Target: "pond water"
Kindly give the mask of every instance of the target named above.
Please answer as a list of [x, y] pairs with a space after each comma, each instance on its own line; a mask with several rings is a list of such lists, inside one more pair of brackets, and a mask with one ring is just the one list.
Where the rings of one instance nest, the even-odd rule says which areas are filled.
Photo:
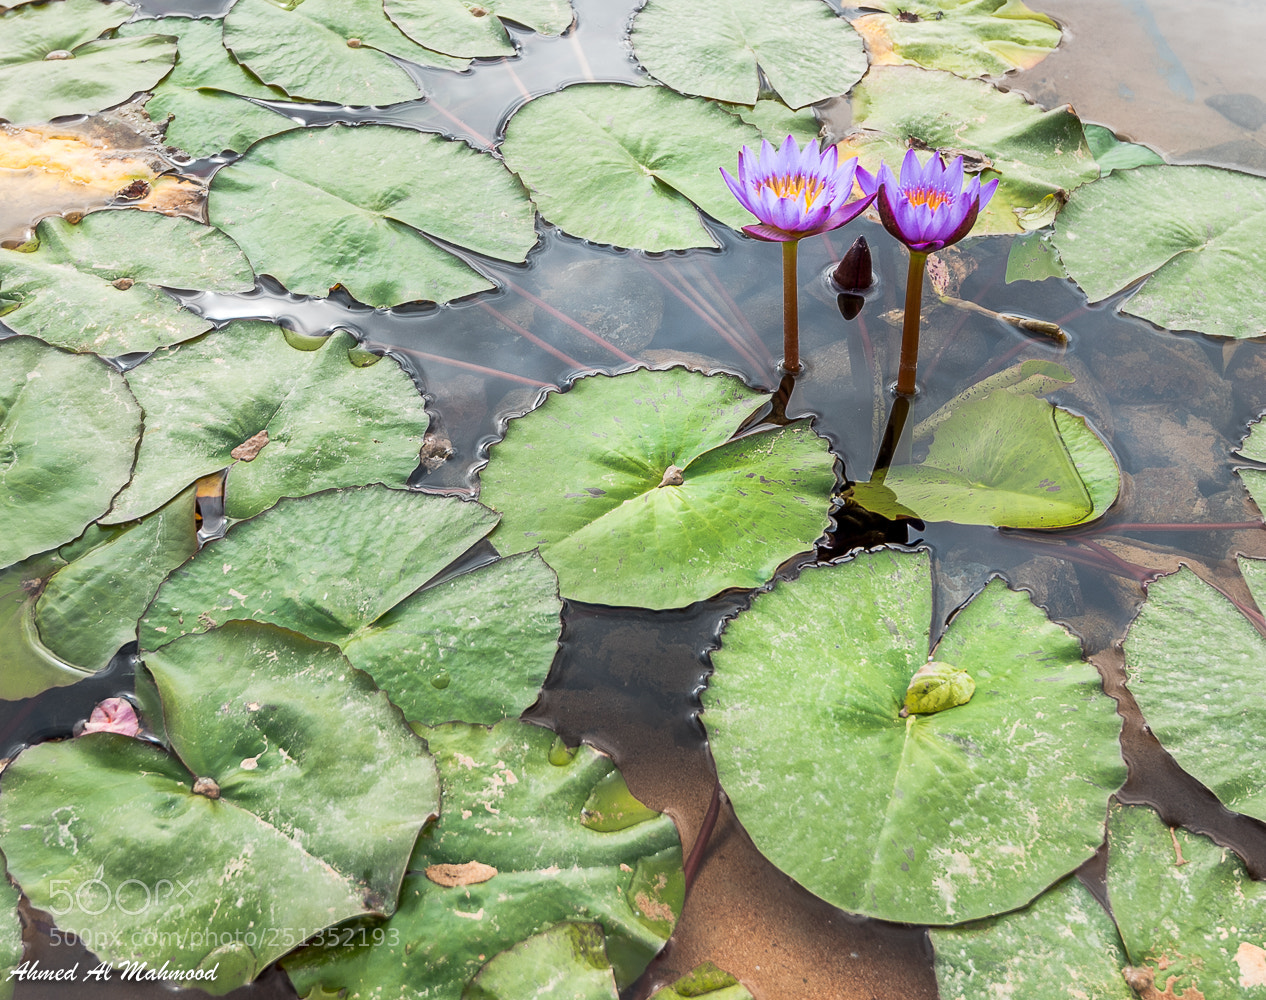
[[[1168, 333], [1115, 313], [1113, 300], [1091, 307], [1072, 282], [1004, 282], [1009, 239], [985, 237], [942, 255], [962, 277], [957, 297], [998, 313], [1017, 313], [1059, 323], [1071, 339], [1066, 349], [950, 303], [926, 302], [918, 413], [929, 413], [968, 384], [1027, 358], [1059, 359], [1078, 379], [1053, 400], [1089, 419], [1108, 440], [1126, 476], [1122, 503], [1091, 527], [1050, 534], [931, 523], [923, 530], [842, 524], [823, 558], [884, 541], [930, 546], [936, 574], [936, 622], [941, 623], [996, 573], [1023, 589], [1082, 639], [1127, 721], [1123, 745], [1132, 772], [1121, 799], [1155, 805], [1167, 820], [1206, 833], [1240, 853], [1256, 875], [1266, 875], [1266, 826], [1226, 810], [1172, 762], [1146, 730], [1122, 682], [1121, 636], [1143, 600], [1143, 582], [1184, 562], [1251, 609], [1235, 555], [1266, 555], [1266, 533], [1233, 468], [1245, 427], [1266, 405], [1266, 356], [1261, 343]], [[311, 334], [342, 326], [398, 357], [427, 394], [434, 429], [451, 445], [452, 457], [414, 482], [429, 488], [468, 493], [507, 420], [584, 371], [625, 371], [630, 359], [662, 366], [681, 359], [705, 369], [735, 372], [757, 387], [773, 391], [781, 339], [777, 249], [713, 226], [721, 250], [644, 255], [592, 246], [541, 223], [542, 241], [525, 266], [489, 264], [502, 290], [441, 308], [371, 310], [347, 299], [305, 300], [266, 284], [247, 295], [183, 294], [187, 307], [212, 319], [269, 318]], [[1005, 84], [1047, 107], [1070, 102], [1081, 117], [1160, 151], [1171, 162], [1212, 163], [1266, 175], [1266, 71], [1258, 47], [1266, 32], [1266, 9], [1254, 0], [1051, 0], [1037, 6], [1067, 27], [1061, 49]], [[716, 775], [696, 713], [719, 630], [748, 598], [724, 596], [667, 613], [568, 604], [562, 647], [540, 701], [526, 716], [612, 753], [638, 797], [677, 819], [685, 845], [692, 844], [712, 795]], [[682, 973], [704, 960], [716, 961], [764, 998], [933, 998], [936, 994], [926, 931], [850, 916], [820, 901], [765, 861], [726, 807], [662, 969]], [[801, 245], [801, 337], [808, 368], [791, 397], [787, 416], [811, 415], [843, 460], [846, 476], [865, 479], [879, 443], [889, 396], [873, 373], [895, 374], [906, 256], [873, 222], [860, 221]], [[467, 76], [421, 72], [431, 99], [384, 118], [489, 144], [521, 101], [578, 80], [637, 80], [639, 73], [621, 36], [633, 9], [621, 0], [576, 0], [578, 26], [563, 39], [516, 33], [521, 59], [478, 66]], [[121, 656], [106, 675], [25, 702], [0, 704], [0, 752], [69, 732], [97, 700], [129, 688], [129, 664]], [[875, 254], [877, 283], [858, 318], [845, 320], [825, 277], [856, 234], [866, 235]], [[140, 990], [19, 984], [16, 997], [140, 996]], [[47, 966], [84, 959], [33, 937], [29, 944]], [[293, 996], [283, 976], [270, 974], [242, 995]], [[836, 135], [848, 126], [848, 107], [837, 101], [822, 116]], [[216, 13], [223, 9], [149, 3], [148, 12]], [[1102, 869], [1093, 862], [1083, 872], [1089, 885], [1101, 887]]]

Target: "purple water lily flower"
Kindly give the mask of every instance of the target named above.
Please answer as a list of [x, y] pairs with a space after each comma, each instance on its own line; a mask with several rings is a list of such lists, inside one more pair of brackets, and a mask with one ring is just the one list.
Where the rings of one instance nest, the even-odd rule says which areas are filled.
[[914, 149], [909, 149], [903, 160], [899, 182], [886, 163], [881, 164], [878, 177], [879, 191], [877, 207], [886, 230], [916, 253], [931, 253], [957, 242], [966, 236], [993, 195], [998, 183], [997, 178], [982, 185], [977, 175], [964, 189], [963, 156], [959, 156], [946, 168], [939, 153], [934, 153], [925, 166], [920, 164]]
[[[767, 141], [763, 141], [759, 156], [744, 145], [740, 153], [737, 180], [722, 167], [721, 172], [728, 187], [742, 205], [759, 219], [759, 223], [742, 227], [744, 232], [756, 238], [772, 242], [795, 241], [839, 228], [860, 214], [876, 196], [877, 179], [859, 165], [854, 156], [839, 163], [837, 149], [833, 146], [823, 153], [815, 138], [802, 151], [790, 134], [777, 150]], [[861, 190], [861, 197], [854, 198], [855, 183]]]

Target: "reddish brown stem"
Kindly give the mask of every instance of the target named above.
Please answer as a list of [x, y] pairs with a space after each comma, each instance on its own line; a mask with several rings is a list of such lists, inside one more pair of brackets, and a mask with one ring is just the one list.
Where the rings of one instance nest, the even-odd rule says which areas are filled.
[[917, 392], [916, 381], [919, 340], [922, 291], [927, 254], [910, 250], [899, 371], [896, 389], [898, 395], [912, 397]]
[[478, 305], [505, 326], [570, 366], [577, 369], [586, 367], [568, 355], [543, 340], [487, 303], [481, 301]]
[[555, 318], [569, 326], [593, 342], [603, 347], [622, 360], [635, 365], [639, 363], [635, 358], [628, 354], [532, 293], [515, 284], [507, 279], [505, 283], [509, 289], [519, 294], [547, 312]]
[[718, 781], [714, 786], [710, 803], [690, 853], [683, 866], [684, 879], [686, 892], [689, 892], [701, 866], [706, 850], [719, 815], [721, 787]]
[[798, 285], [796, 273], [797, 269], [797, 240], [790, 240], [782, 243], [783, 276], [783, 302], [784, 356], [782, 366], [785, 371], [794, 374], [802, 370], [799, 352], [798, 337]]
[[545, 382], [467, 362], [419, 351], [411, 348], [393, 347], [393, 351], [400, 351], [413, 355], [422, 359], [471, 371], [487, 376], [495, 377], [537, 387], [550, 388], [558, 388], [554, 383]]

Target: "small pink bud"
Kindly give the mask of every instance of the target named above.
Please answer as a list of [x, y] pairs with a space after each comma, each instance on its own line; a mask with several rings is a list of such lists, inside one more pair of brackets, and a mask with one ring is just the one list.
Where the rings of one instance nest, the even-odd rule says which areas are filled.
[[90, 717], [83, 727], [82, 733], [101, 732], [110, 732], [128, 736], [136, 736], [141, 728], [134, 708], [130, 702], [122, 698], [115, 697], [103, 700], [94, 707]]

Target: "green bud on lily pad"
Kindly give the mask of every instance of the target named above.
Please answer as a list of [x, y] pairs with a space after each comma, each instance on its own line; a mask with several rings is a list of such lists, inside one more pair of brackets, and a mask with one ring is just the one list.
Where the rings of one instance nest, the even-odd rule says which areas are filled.
[[965, 704], [970, 701], [975, 692], [976, 685], [969, 673], [950, 664], [932, 660], [923, 665], [914, 675], [907, 689], [901, 715], [934, 713]]

